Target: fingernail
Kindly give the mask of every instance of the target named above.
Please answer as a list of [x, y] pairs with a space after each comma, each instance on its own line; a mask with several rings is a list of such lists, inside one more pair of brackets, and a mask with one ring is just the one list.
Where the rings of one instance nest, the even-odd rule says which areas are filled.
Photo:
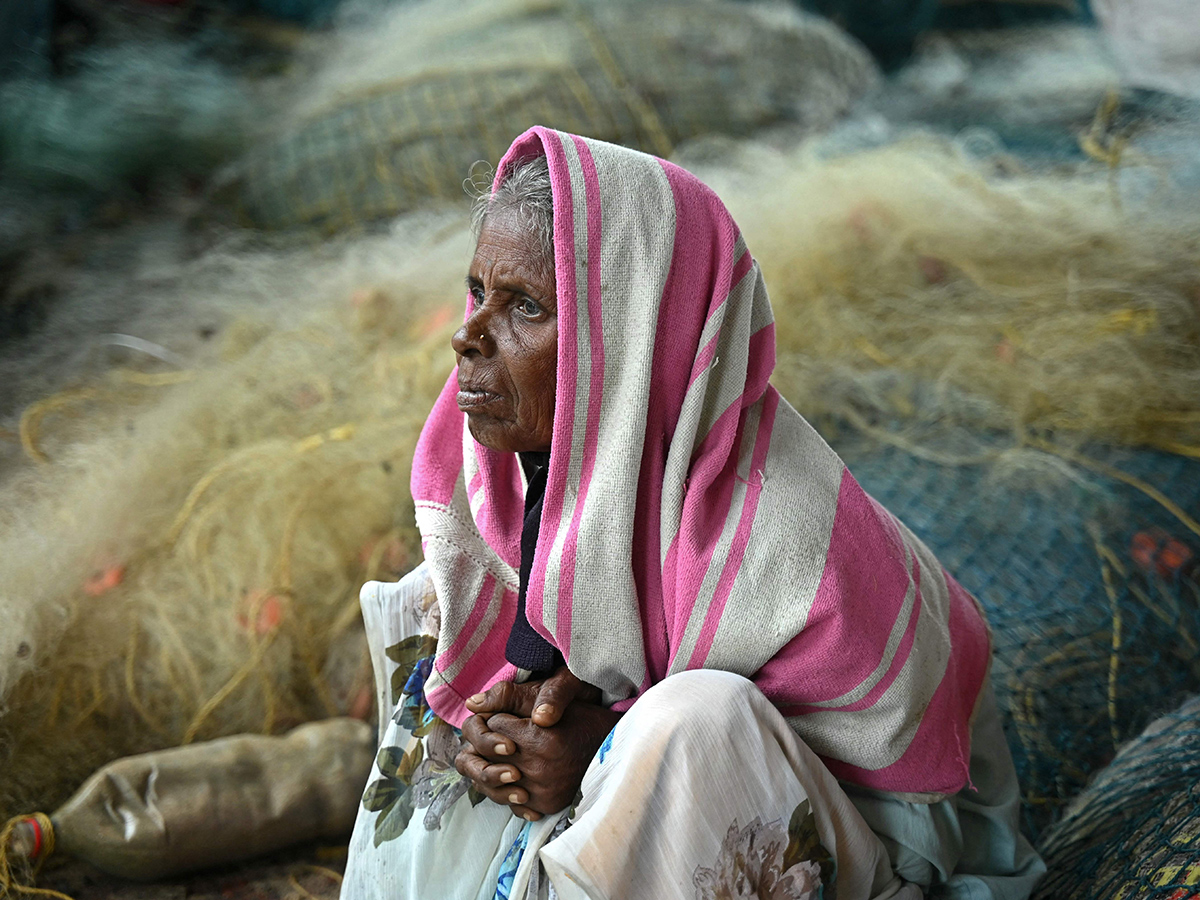
[[500, 780], [505, 783], [510, 783], [517, 780], [516, 775], [510, 771], [503, 771], [500, 776]]
[[549, 716], [553, 714], [554, 710], [553, 706], [548, 704], [543, 704], [536, 707], [535, 714], [543, 716]]
[[526, 813], [521, 816], [527, 821], [531, 822], [535, 821], [533, 813]]
[[502, 744], [498, 744], [495, 748], [495, 753], [498, 755], [510, 755], [512, 751], [508, 745]]
[[481, 693], [470, 696], [467, 702], [477, 705], [481, 704], [486, 700], [485, 694]]
[[520, 803], [520, 795], [516, 792], [508, 794], [508, 799], [510, 803]]

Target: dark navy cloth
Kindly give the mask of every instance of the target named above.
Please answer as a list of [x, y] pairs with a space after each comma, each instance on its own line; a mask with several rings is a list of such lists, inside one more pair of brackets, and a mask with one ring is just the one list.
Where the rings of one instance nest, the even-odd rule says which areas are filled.
[[549, 461], [549, 452], [541, 453], [524, 453], [519, 455], [528, 483], [524, 506], [524, 517], [521, 538], [521, 553], [517, 615], [506, 645], [506, 658], [514, 665], [532, 672], [531, 679], [546, 677], [566, 663], [560, 651], [533, 629], [526, 616], [526, 595], [538, 539]]

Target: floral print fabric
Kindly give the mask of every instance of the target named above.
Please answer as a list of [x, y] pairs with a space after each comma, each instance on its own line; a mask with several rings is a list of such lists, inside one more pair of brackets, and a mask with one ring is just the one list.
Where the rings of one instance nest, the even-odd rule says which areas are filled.
[[401, 734], [407, 734], [409, 739], [405, 748], [384, 745], [380, 750], [376, 762], [379, 777], [368, 785], [362, 800], [363, 809], [379, 813], [374, 828], [374, 846], [400, 836], [408, 826], [415, 810], [425, 808], [424, 827], [431, 831], [439, 828], [442, 816], [459, 798], [468, 795], [473, 806], [484, 799], [453, 766], [462, 742], [461, 733], [434, 715], [425, 700], [424, 686], [432, 667], [436, 638], [418, 634], [386, 648], [386, 656], [397, 664], [390, 681], [396, 701], [392, 719]]
[[736, 820], [730, 825], [714, 867], [697, 867], [693, 880], [697, 890], [696, 900], [739, 900], [751, 898], [762, 900], [834, 900], [836, 867], [831, 855], [821, 844], [809, 803], [805, 799], [796, 808], [786, 829], [781, 820], [764, 823], [757, 817], [741, 829]]

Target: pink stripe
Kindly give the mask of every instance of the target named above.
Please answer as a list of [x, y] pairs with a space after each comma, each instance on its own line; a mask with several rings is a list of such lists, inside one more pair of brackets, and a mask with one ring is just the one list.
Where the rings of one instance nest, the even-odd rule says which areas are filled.
[[482, 470], [478, 470], [472, 478], [470, 483], [468, 486], [468, 497], [473, 500], [483, 483], [483, 477]]
[[[729, 511], [735, 483], [737, 457], [734, 448], [740, 447], [742, 438], [742, 410], [752, 402], [752, 395], [758, 388], [754, 386], [726, 409], [717, 419], [694, 453], [680, 525], [669, 547], [663, 566], [663, 596], [675, 598], [671, 614], [668, 618], [671, 652], [668, 665], [673, 665], [685, 629], [693, 613], [698, 594]], [[751, 338], [751, 356], [774, 342], [774, 326], [768, 324]], [[681, 554], [693, 564], [681, 571], [679, 561]]]
[[558, 609], [556, 632], [560, 649], [569, 659], [574, 583], [580, 523], [595, 465], [602, 402], [604, 369], [604, 344], [601, 299], [601, 204], [599, 180], [593, 156], [582, 138], [574, 137], [584, 181], [587, 221], [587, 308], [591, 366], [587, 416], [579, 486], [572, 517], [563, 545], [560, 570]]
[[730, 277], [730, 292], [735, 287], [739, 285], [742, 280], [750, 271], [753, 266], [754, 260], [748, 249], [745, 249], [734, 265]]
[[480, 592], [466, 621], [456, 637], [454, 643], [442, 654], [437, 657], [436, 662], [438, 671], [442, 672], [454, 665], [479, 626], [493, 600], [496, 584], [495, 578], [489, 573], [485, 575]]
[[698, 353], [690, 375], [688, 387], [690, 389], [695, 382], [712, 363], [721, 334], [718, 332]]
[[779, 400], [779, 393], [771, 388], [763, 398], [763, 407], [750, 468], [750, 481], [747, 488], [740, 520], [731, 545], [729, 555], [724, 566], [694, 650], [687, 668], [701, 668], [714, 640], [721, 616], [730, 595], [735, 578], [741, 567], [761, 493], [761, 473], [765, 464]]
[[[648, 674], [656, 681], [665, 676], [670, 664], [673, 643], [668, 640], [668, 624], [679, 621], [688, 597], [694, 602], [695, 590], [687, 591], [695, 580], [691, 573], [679, 573], [675, 565], [664, 574], [660, 554], [660, 512], [665, 460], [689, 384], [704, 323], [729, 293], [735, 264], [734, 251], [738, 236], [736, 226], [716, 195], [687, 172], [670, 163], [659, 161], [672, 191], [675, 207], [675, 231], [672, 258], [659, 306], [652, 366], [652, 382], [648, 395], [646, 436], [639, 475], [637, 508], [635, 512], [633, 563], [640, 604]], [[711, 295], [697, 297], [696, 284], [711, 286]], [[704, 317], [696, 315], [697, 301], [708, 304]], [[696, 481], [694, 472], [688, 487], [689, 499]]]
[[[851, 691], [876, 671], [890, 633], [901, 608], [910, 583], [910, 572], [904, 542], [891, 516], [864, 492], [848, 471], [844, 469], [824, 571], [803, 630], [760, 670], [755, 680], [772, 701], [790, 697], [796, 700], [828, 701]], [[846, 646], [858, 647], [860, 652], [845, 654]], [[796, 685], [805, 685], [799, 694]]]
[[986, 625], [970, 595], [947, 574], [951, 598], [949, 625], [953, 649], [947, 670], [924, 713], [910, 745], [895, 763], [878, 770], [868, 770], [826, 757], [825, 762], [836, 777], [869, 787], [889, 791], [955, 794], [968, 783], [970, 751], [970, 718], [985, 682], [990, 654], [990, 641]]
[[475, 516], [476, 523], [483, 537], [504, 561], [515, 569], [520, 565], [520, 533], [523, 521], [524, 498], [518, 459], [514, 453], [498, 453], [475, 442], [474, 447], [482, 479], [483, 502]]
[[775, 365], [775, 323], [770, 322], [753, 335], [749, 342], [749, 356], [750, 364], [748, 368], [746, 386], [742, 399], [743, 408], [747, 407], [757, 400], [768, 388], [770, 377]]
[[[699, 352], [693, 364], [688, 384], [689, 389], [712, 362], [721, 334], [720, 329]], [[742, 279], [752, 266], [753, 260], [749, 252], [745, 251], [739, 261], [734, 267], [732, 274], [732, 287], [722, 303], [711, 308], [706, 323], [706, 328], [708, 323], [722, 306], [727, 306], [734, 291], [739, 288]]]
[[[558, 523], [561, 519], [567, 488], [577, 385], [578, 350], [576, 333], [578, 308], [574, 212], [568, 163], [560, 136], [546, 129], [536, 128], [535, 132], [541, 142], [548, 161], [554, 200], [554, 227], [555, 265], [558, 295], [558, 331], [557, 394], [550, 461], [542, 517], [542, 523]], [[526, 612], [531, 625], [548, 639], [555, 639], [546, 633], [543, 610], [546, 572], [554, 535], [544, 531], [538, 544], [528, 586]]]
[[893, 655], [887, 671], [877, 684], [858, 701], [837, 707], [804, 705], [794, 706], [779, 706], [785, 717], [823, 711], [836, 711], [847, 712], [864, 710], [874, 705], [879, 698], [892, 684], [901, 672], [915, 641], [916, 630], [923, 600], [919, 587], [919, 564], [915, 563], [912, 578], [915, 593], [913, 607], [902, 638]]
[[692, 617], [698, 594], [718, 543], [724, 522], [730, 514], [736, 479], [737, 458], [727, 450], [731, 446], [740, 446], [744, 421], [737, 404], [733, 404], [719, 418], [699, 448], [689, 478], [680, 527], [671, 547], [675, 554], [690, 562], [683, 570], [671, 559], [672, 586], [675, 599], [674, 614], [670, 620], [672, 627], [672, 664], [688, 622]]

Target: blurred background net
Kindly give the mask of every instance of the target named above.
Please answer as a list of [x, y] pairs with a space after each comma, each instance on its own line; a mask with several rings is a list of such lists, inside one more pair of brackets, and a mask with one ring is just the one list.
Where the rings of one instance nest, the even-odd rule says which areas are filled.
[[[163, 3], [42, 0], [0, 7], [0, 622], [0, 816], [54, 806], [112, 757], [243, 731], [274, 732], [337, 712], [370, 716], [370, 678], [355, 598], [363, 580], [397, 577], [419, 558], [406, 477], [412, 442], [447, 372], [470, 243], [463, 186], [530, 124], [549, 124], [670, 156], [711, 183], [733, 212], [765, 272], [777, 316], [779, 389], [819, 426], [867, 489], [908, 523], [987, 609], [996, 644], [992, 675], [1025, 795], [1024, 824], [1052, 861], [1044, 896], [1191, 896], [1198, 881], [1194, 704], [1139, 732], [1200, 689], [1200, 208], [1200, 60], [1171, 42], [1197, 26], [1185, 3], [1142, 0], [691, 2], [196, 0]], [[1156, 24], [1133, 42], [1129, 20]]]
[[[422, 47], [420, 56], [345, 68], [337, 83], [332, 72], [319, 82], [327, 98], [309, 101], [302, 119], [279, 138], [250, 153], [225, 190], [244, 223], [269, 230], [308, 224], [329, 231], [372, 222], [438, 199], [459, 200], [465, 175], [478, 160], [497, 161], [512, 140], [534, 122], [668, 156], [679, 142], [705, 133], [745, 134], [787, 120], [814, 131], [829, 126], [870, 83], [874, 72], [866, 55], [825, 22], [764, 15], [729, 4], [656, 4], [652, 16], [634, 5], [537, 0], [507, 1], [453, 11], [428, 9], [404, 22], [404, 34], [391, 34], [402, 45]], [[520, 47], [520, 66], [513, 66], [505, 48]]]

